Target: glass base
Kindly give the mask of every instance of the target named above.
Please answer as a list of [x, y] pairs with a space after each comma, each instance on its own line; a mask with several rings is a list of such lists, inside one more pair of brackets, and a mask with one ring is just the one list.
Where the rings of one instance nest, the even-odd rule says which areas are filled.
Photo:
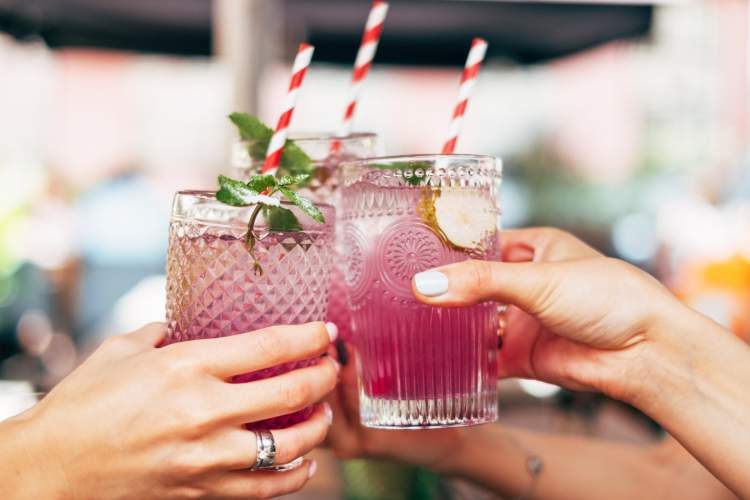
[[300, 457], [287, 464], [270, 466], [271, 467], [264, 467], [259, 470], [281, 471], [285, 471], [293, 469], [301, 465], [303, 461], [303, 457]]
[[492, 422], [497, 419], [497, 397], [494, 392], [489, 394], [441, 399], [401, 400], [373, 399], [360, 392], [360, 406], [361, 422], [365, 427], [381, 429], [431, 429], [479, 425]]

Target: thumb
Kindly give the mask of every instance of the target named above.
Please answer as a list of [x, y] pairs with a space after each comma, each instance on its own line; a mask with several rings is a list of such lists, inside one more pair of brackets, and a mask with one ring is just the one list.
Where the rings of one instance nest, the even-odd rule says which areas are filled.
[[467, 261], [438, 268], [434, 270], [416, 274], [412, 282], [412, 289], [416, 298], [426, 304], [441, 307], [465, 307], [488, 301], [495, 301], [505, 304], [512, 304], [532, 314], [542, 311], [557, 284], [558, 267], [566, 264], [536, 263], [532, 262], [512, 263], [477, 261]]

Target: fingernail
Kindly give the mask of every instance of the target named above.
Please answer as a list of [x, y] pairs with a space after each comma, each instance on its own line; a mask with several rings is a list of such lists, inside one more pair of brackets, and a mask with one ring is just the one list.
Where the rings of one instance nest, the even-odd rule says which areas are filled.
[[346, 366], [349, 360], [348, 350], [345, 343], [342, 339], [337, 339], [336, 344], [336, 348], [338, 359], [342, 366]]
[[338, 374], [340, 371], [340, 364], [334, 359], [330, 356], [329, 356], [325, 359], [327, 359], [332, 363], [333, 363], [335, 368]]
[[329, 322], [325, 324], [325, 327], [328, 333], [329, 337], [331, 343], [335, 341], [337, 339], [338, 335], [338, 327], [333, 323]]
[[322, 405], [328, 420], [328, 425], [330, 426], [332, 425], [333, 417], [333, 413], [329, 403], [325, 402], [324, 401]]
[[309, 465], [308, 479], [312, 478], [315, 474], [317, 470], [317, 462], [313, 459], [311, 462], [310, 467]]
[[414, 277], [416, 288], [419, 293], [428, 296], [438, 296], [448, 291], [449, 283], [447, 276], [441, 272], [433, 271], [426, 271], [428, 272], [417, 273]]

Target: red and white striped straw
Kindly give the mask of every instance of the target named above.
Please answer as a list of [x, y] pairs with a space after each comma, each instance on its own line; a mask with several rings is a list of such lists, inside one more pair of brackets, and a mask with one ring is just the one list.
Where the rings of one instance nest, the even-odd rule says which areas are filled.
[[287, 95], [284, 104], [284, 108], [274, 133], [270, 141], [264, 166], [262, 170], [262, 174], [268, 174], [275, 175], [287, 137], [288, 127], [298, 98], [299, 90], [307, 69], [310, 64], [314, 49], [312, 45], [301, 44], [293, 64], [291, 81]]
[[353, 117], [356, 105], [362, 93], [365, 79], [368, 74], [379, 43], [382, 27], [388, 11], [389, 3], [381, 1], [374, 1], [366, 23], [364, 35], [356, 57], [349, 94], [349, 98], [344, 120], [338, 132], [338, 136], [346, 136], [350, 134], [353, 126]]
[[473, 41], [464, 69], [461, 80], [458, 97], [458, 102], [455, 108], [453, 117], [449, 129], [447, 140], [443, 147], [442, 154], [451, 154], [454, 152], [457, 139], [460, 132], [467, 103], [475, 87], [477, 75], [485, 56], [488, 44], [485, 40], [476, 37]]

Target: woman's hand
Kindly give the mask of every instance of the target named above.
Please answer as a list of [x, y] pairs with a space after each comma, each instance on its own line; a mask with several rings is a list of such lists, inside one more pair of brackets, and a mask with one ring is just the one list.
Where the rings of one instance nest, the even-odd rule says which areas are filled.
[[[515, 264], [470, 261], [437, 269], [448, 277], [448, 291], [433, 297], [420, 294], [415, 280], [413, 291], [418, 299], [428, 304], [444, 307], [466, 306], [489, 300], [512, 304], [507, 311], [505, 332], [499, 356], [499, 377], [515, 376], [543, 380], [577, 390], [599, 390], [623, 397], [623, 391], [617, 383], [631, 368], [632, 360], [637, 358], [655, 320], [656, 312], [682, 307], [657, 281], [639, 270], [619, 261], [608, 259], [567, 233], [551, 229], [532, 229], [502, 233], [504, 260]], [[357, 376], [352, 364], [343, 368], [340, 386], [327, 398], [334, 410], [335, 423], [329, 435], [329, 441], [335, 453], [343, 458], [378, 457], [439, 469], [463, 444], [463, 429], [432, 430], [428, 433], [411, 431], [373, 430], [359, 425]]]
[[[356, 369], [354, 361], [355, 353], [353, 346], [347, 345], [347, 357], [353, 361], [342, 365], [339, 385], [325, 399], [333, 410], [333, 424], [329, 432], [326, 443], [338, 457], [343, 459], [364, 458], [381, 458], [430, 468], [447, 473], [448, 457], [462, 446], [464, 441], [463, 428], [441, 429], [433, 429], [429, 431], [401, 430], [381, 430], [368, 428], [361, 425], [359, 411], [359, 395]], [[329, 352], [329, 357], [336, 357], [336, 351], [332, 348]]]
[[446, 266], [437, 270], [447, 276], [448, 291], [438, 296], [427, 296], [418, 292], [419, 274], [413, 285], [415, 296], [424, 303], [442, 307], [467, 306], [490, 300], [510, 305], [506, 315], [506, 326], [499, 355], [499, 376], [539, 379], [575, 390], [596, 390], [622, 400], [633, 401], [648, 370], [643, 367], [653, 359], [654, 351], [661, 349], [664, 334], [679, 316], [690, 317], [696, 314], [673, 297], [661, 284], [644, 272], [619, 260], [606, 258], [572, 236], [558, 230], [541, 228], [506, 232], [502, 234], [503, 263], [472, 261]]
[[750, 462], [750, 396], [746, 388], [750, 380], [750, 348], [726, 329], [678, 301], [652, 277], [625, 262], [605, 258], [566, 233], [548, 229], [527, 229], [503, 234], [504, 263], [470, 261], [438, 269], [446, 276], [432, 275], [433, 286], [425, 288], [445, 292], [431, 297], [418, 292], [419, 274], [412, 286], [419, 301], [441, 307], [460, 307], [490, 300], [508, 304], [507, 325], [499, 355], [499, 375], [539, 379], [572, 389], [600, 391], [636, 406], [659, 423], [711, 472], [741, 498], [750, 498], [750, 478], [744, 465]]
[[[336, 333], [333, 327], [330, 333], [322, 322], [304, 325], [274, 327], [231, 337], [178, 343], [157, 349], [165, 337], [163, 324], [151, 324], [131, 334], [111, 338], [34, 408], [0, 425], [0, 481], [5, 499], [28, 498], [98, 499], [267, 498], [299, 490], [314, 473], [316, 464], [309, 461], [289, 472], [249, 471], [256, 460], [255, 434], [243, 428], [243, 424], [297, 411], [319, 400], [335, 387], [339, 364], [325, 357], [313, 366], [268, 379], [242, 384], [231, 384], [231, 376], [284, 363], [312, 358], [325, 352]], [[328, 429], [328, 415], [318, 406], [309, 421], [273, 433], [277, 449], [276, 464], [289, 463], [322, 442]]]

